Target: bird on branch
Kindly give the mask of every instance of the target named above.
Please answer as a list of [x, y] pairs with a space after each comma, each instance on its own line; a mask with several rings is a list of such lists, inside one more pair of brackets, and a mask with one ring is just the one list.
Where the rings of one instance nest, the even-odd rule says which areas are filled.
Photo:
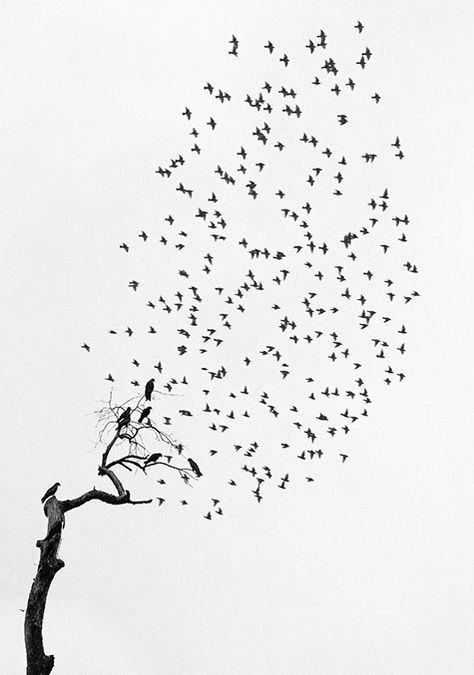
[[117, 429], [120, 433], [120, 430], [124, 427], [128, 426], [129, 422], [130, 424], [131, 408], [127, 407], [125, 411], [123, 411], [117, 420]]
[[193, 470], [197, 477], [201, 477], [203, 475], [199, 467], [195, 461], [192, 458], [188, 458], [188, 462], [191, 467], [192, 471]]
[[146, 383], [145, 390], [145, 398], [148, 402], [149, 401], [151, 400], [151, 396], [153, 392], [154, 388], [154, 378], [152, 378]]
[[148, 418], [152, 409], [152, 407], [150, 406], [146, 406], [142, 411], [139, 418], [139, 423], [141, 423], [147, 418]]
[[159, 460], [160, 457], [162, 457], [162, 453], [157, 452], [159, 453], [154, 453], [149, 456], [146, 460], [146, 465], [153, 463]]

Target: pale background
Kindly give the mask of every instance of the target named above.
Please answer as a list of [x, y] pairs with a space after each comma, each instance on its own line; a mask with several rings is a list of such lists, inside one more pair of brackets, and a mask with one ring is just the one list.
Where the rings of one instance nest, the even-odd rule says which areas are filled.
[[2, 369], [2, 559], [0, 672], [11, 675], [24, 671], [23, 612], [38, 556], [34, 544], [46, 527], [38, 500], [49, 485], [60, 479], [63, 496], [75, 496], [97, 482], [91, 445], [94, 435], [92, 412], [104, 392], [97, 387], [97, 369], [77, 347], [98, 326], [106, 326], [121, 302], [110, 252], [130, 224], [150, 217], [156, 202], [156, 181], [151, 171], [157, 163], [160, 125], [172, 130], [174, 115], [187, 103], [186, 90], [194, 87], [232, 32], [258, 41], [307, 39], [310, 24], [331, 31], [360, 19], [367, 27], [396, 123], [411, 151], [403, 187], [414, 223], [412, 244], [422, 272], [423, 296], [411, 318], [411, 349], [406, 358], [407, 381], [378, 402], [353, 462], [326, 473], [316, 489], [256, 505], [247, 501], [214, 525], [185, 512], [89, 505], [69, 515], [61, 555], [67, 565], [55, 579], [46, 610], [45, 648], [56, 655], [58, 675], [230, 674], [415, 675], [469, 674], [474, 668], [472, 440], [472, 253], [472, 10], [470, 2], [449, 2], [84, 2], [4, 2], [1, 9], [2, 169], [1, 325]]

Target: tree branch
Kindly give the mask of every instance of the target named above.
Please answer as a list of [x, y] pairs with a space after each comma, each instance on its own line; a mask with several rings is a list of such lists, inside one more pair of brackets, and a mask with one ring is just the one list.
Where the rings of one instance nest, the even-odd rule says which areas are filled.
[[102, 456], [102, 465], [105, 466], [107, 459], [108, 455], [119, 436], [118, 430], [110, 442], [107, 446]]
[[122, 484], [119, 479], [113, 471], [109, 468], [103, 465], [98, 467], [98, 475], [107, 475], [114, 485], [117, 490], [119, 496], [124, 496], [122, 495], [126, 494], [130, 497], [129, 492], [126, 492]]

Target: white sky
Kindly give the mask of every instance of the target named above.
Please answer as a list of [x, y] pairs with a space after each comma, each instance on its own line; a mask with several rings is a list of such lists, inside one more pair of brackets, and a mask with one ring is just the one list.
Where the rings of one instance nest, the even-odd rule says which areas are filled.
[[[61, 554], [67, 566], [56, 577], [48, 600], [44, 628], [46, 653], [55, 653], [58, 675], [244, 674], [405, 675], [471, 674], [474, 660], [473, 637], [472, 442], [468, 427], [472, 414], [471, 218], [468, 209], [472, 163], [471, 6], [466, 2], [318, 2], [180, 2], [36, 2], [6, 2], [2, 3], [0, 61], [2, 96], [2, 347], [3, 548], [1, 673], [14, 674], [24, 670], [23, 612], [38, 558], [35, 542], [45, 531], [39, 498], [54, 481], [61, 481], [60, 497], [70, 498], [98, 484], [93, 411], [108, 392], [103, 379], [115, 363], [119, 377], [147, 380], [146, 368], [134, 374], [123, 338], [114, 343], [106, 333], [110, 326], [149, 321], [126, 284], [137, 272], [137, 258], [117, 250], [120, 241], [138, 242], [137, 231], [157, 231], [169, 209], [169, 194], [153, 171], [187, 143], [182, 108], [202, 100], [205, 81], [222, 81], [228, 91], [242, 87], [255, 75], [252, 57], [269, 38], [290, 55], [323, 27], [346, 56], [357, 36], [351, 27], [359, 19], [366, 25], [363, 41], [374, 53], [371, 77], [382, 97], [377, 124], [359, 114], [360, 138], [401, 136], [407, 158], [387, 165], [388, 185], [399, 210], [410, 214], [409, 251], [422, 273], [413, 285], [423, 293], [407, 318], [409, 350], [404, 358], [405, 383], [379, 391], [368, 419], [348, 439], [350, 459], [344, 466], [327, 458], [314, 484], [270, 495], [258, 506], [242, 489], [226, 497], [226, 517], [205, 521], [199, 506], [183, 509], [170, 506], [183, 491], [173, 492], [164, 507], [117, 507], [93, 503], [68, 515]], [[208, 440], [188, 429], [188, 453], [208, 466]], [[150, 368], [161, 356], [140, 336], [136, 353]], [[231, 34], [240, 37], [242, 56], [235, 62], [224, 54]], [[218, 486], [205, 477], [195, 491], [197, 499], [206, 500]], [[149, 483], [136, 481], [137, 497], [155, 494]], [[269, 443], [280, 443], [277, 426], [263, 430]], [[143, 254], [144, 282], [151, 284], [150, 259]], [[325, 129], [332, 143], [347, 128]], [[244, 124], [238, 117], [230, 122], [229, 134]], [[89, 355], [79, 348], [84, 339], [94, 347]], [[363, 190], [365, 173], [353, 179]]]

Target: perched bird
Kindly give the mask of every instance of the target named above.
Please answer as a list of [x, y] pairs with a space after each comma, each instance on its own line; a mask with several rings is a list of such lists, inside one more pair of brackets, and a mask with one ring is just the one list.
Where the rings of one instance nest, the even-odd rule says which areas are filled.
[[153, 453], [147, 457], [145, 464], [146, 462], [147, 466], [148, 464], [156, 462], [163, 456], [162, 453], [156, 452], [158, 453]]
[[146, 406], [142, 411], [139, 418], [139, 423], [143, 422], [146, 418], [148, 418], [152, 409], [151, 406]]
[[191, 458], [188, 458], [188, 462], [191, 467], [192, 471], [193, 470], [197, 477], [201, 477], [203, 475], [202, 474], [199, 467], [195, 461]]
[[122, 429], [130, 424], [131, 416], [131, 407], [127, 407], [121, 414], [118, 418], [117, 421], [117, 429], [119, 433]]
[[51, 497], [54, 496], [58, 489], [61, 483], [57, 482], [49, 488], [46, 492], [41, 499], [41, 502], [44, 503]]
[[147, 401], [151, 401], [151, 397], [154, 390], [154, 382], [155, 382], [154, 378], [152, 378], [146, 383], [145, 390], [145, 398]]

